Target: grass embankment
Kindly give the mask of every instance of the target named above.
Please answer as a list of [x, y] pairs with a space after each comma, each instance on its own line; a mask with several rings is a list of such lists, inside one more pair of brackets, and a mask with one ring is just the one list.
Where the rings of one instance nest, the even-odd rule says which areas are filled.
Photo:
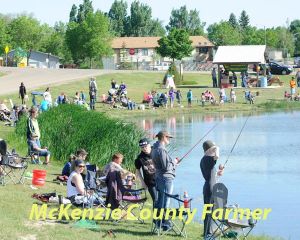
[[[95, 230], [72, 228], [73, 220], [65, 224], [53, 221], [30, 221], [29, 218], [32, 204], [36, 202], [30, 197], [34, 193], [42, 193], [55, 191], [59, 194], [66, 195], [66, 186], [62, 186], [51, 182], [61, 170], [62, 164], [54, 161], [50, 166], [34, 165], [29, 165], [27, 171], [30, 172], [34, 169], [47, 169], [46, 185], [38, 190], [34, 190], [30, 188], [31, 180], [26, 180], [24, 185], [12, 185], [0, 186], [0, 222], [1, 228], [0, 235], [0, 239], [7, 240], [13, 239], [32, 240], [51, 240], [55, 239], [66, 240], [72, 239], [77, 240], [101, 239], [106, 232], [111, 229], [116, 233], [117, 239], [131, 240], [135, 239], [140, 240], [159, 239], [151, 234], [151, 222], [147, 220], [145, 224], [140, 224], [135, 221], [121, 221], [118, 225], [108, 221], [103, 221], [97, 222], [99, 229]], [[201, 239], [201, 235], [203, 230], [203, 226], [197, 223], [192, 223], [187, 226], [188, 235], [188, 239]], [[6, 139], [13, 132], [14, 128], [4, 127], [1, 123], [0, 128], [0, 133], [1, 137]], [[269, 240], [274, 238], [263, 236], [250, 236], [248, 240]], [[173, 235], [160, 237], [160, 239], [174, 239]], [[9, 142], [10, 147], [15, 147], [16, 142]], [[150, 202], [147, 202], [145, 207], [151, 208]]]
[[[179, 107], [175, 102], [173, 109], [147, 109], [144, 111], [137, 110], [131, 111], [121, 109], [111, 109], [109, 105], [100, 103], [96, 104], [96, 110], [100, 111], [119, 118], [124, 118], [137, 116], [168, 115], [192, 113], [203, 113], [241, 111], [268, 111], [274, 109], [300, 109], [300, 102], [293, 103], [289, 102], [280, 104], [285, 101], [283, 95], [285, 90], [289, 92], [289, 81], [292, 76], [280, 76], [280, 80], [285, 84], [281, 87], [275, 86], [271, 88], [251, 88], [250, 90], [254, 93], [258, 92], [259, 94], [255, 99], [255, 104], [251, 105], [245, 102], [244, 93], [245, 89], [241, 88], [236, 89], [237, 100], [235, 104], [227, 103], [221, 106], [213, 106], [207, 103], [205, 107], [201, 107], [200, 101], [194, 101], [192, 108], [187, 108], [186, 94], [189, 88], [189, 86], [182, 86], [181, 90], [183, 98], [183, 107]], [[144, 93], [153, 90], [160, 92], [166, 92], [166, 89], [161, 88], [161, 85], [164, 73], [158, 72], [139, 72], [135, 73], [122, 73], [108, 74], [97, 77], [97, 84], [99, 89], [98, 94], [98, 101], [100, 102], [101, 94], [106, 94], [110, 87], [111, 79], [115, 79], [119, 85], [123, 80], [126, 84], [128, 89], [128, 96], [136, 102], [141, 103]], [[210, 74], [184, 73], [184, 81], [187, 83], [196, 83], [190, 86], [193, 91], [194, 99], [200, 99], [201, 93], [207, 89], [213, 92], [217, 98], [219, 89], [211, 88], [212, 83]], [[77, 91], [83, 90], [88, 96], [88, 78], [77, 82], [65, 84], [57, 86], [50, 84], [53, 101], [62, 92], [66, 93], [71, 100]], [[11, 98], [15, 103], [21, 103], [17, 93], [1, 96], [0, 99], [7, 99]], [[43, 91], [46, 87], [33, 90]], [[226, 89], [227, 96], [229, 96], [230, 89]], [[38, 102], [41, 101], [41, 97], [38, 97]], [[28, 105], [32, 104], [29, 101]]]
[[[49, 110], [39, 115], [39, 123], [41, 131], [41, 141], [43, 145], [48, 147], [52, 154], [52, 158], [57, 159], [62, 164], [68, 161], [69, 155], [74, 152], [79, 148], [84, 148], [89, 152], [88, 161], [96, 164], [101, 167], [110, 161], [113, 154], [119, 152], [124, 155], [124, 166], [130, 169], [134, 169], [134, 160], [140, 150], [137, 143], [143, 135], [142, 131], [136, 128], [134, 124], [126, 123], [121, 120], [113, 119], [100, 112], [88, 111], [82, 107], [71, 104], [66, 104]], [[19, 143], [22, 149], [27, 148], [26, 139], [26, 130], [27, 118], [23, 117], [17, 125], [16, 132], [9, 137], [10, 143]]]
[[[29, 197], [35, 192], [47, 192], [55, 190], [65, 195], [66, 191], [65, 187], [54, 184], [52, 181], [61, 170], [63, 164], [54, 162], [54, 164], [47, 167], [47, 182], [45, 187], [38, 190], [33, 190], [29, 187], [30, 181], [23, 186], [17, 186], [9, 185], [0, 189], [0, 225], [2, 226], [0, 234], [0, 239], [95, 239], [99, 238], [109, 229], [113, 229], [116, 233], [118, 239], [158, 239], [152, 236], [150, 232], [151, 225], [148, 221], [144, 226], [135, 222], [126, 222], [116, 225], [109, 222], [99, 222], [100, 232], [83, 229], [71, 229], [69, 224], [65, 225], [45, 222], [32, 222], [28, 220], [29, 213], [33, 200]], [[283, 91], [289, 90], [288, 81], [290, 77], [285, 76], [280, 78], [284, 83], [284, 87], [269, 89], [252, 89], [254, 92], [259, 91], [259, 96], [256, 98], [254, 106], [245, 103], [243, 89], [236, 89], [237, 99], [237, 104], [231, 104], [229, 103], [222, 106], [212, 106], [208, 105], [202, 108], [195, 101], [192, 108], [186, 108], [187, 103], [183, 101], [184, 109], [177, 106], [173, 109], [151, 109], [143, 111], [137, 110], [133, 111], [114, 109], [110, 109], [108, 105], [97, 103], [96, 106], [97, 111], [105, 112], [118, 118], [123, 118], [148, 115], [178, 114], [198, 112], [203, 113], [222, 111], [233, 111], [262, 110], [296, 108], [300, 106], [299, 103], [283, 102]], [[163, 73], [136, 73], [132, 74], [109, 74], [97, 78], [98, 87], [99, 89], [98, 96], [108, 91], [110, 87], [110, 80], [113, 78], [119, 82], [124, 81], [128, 87], [128, 95], [137, 102], [141, 102], [144, 93], [151, 90], [164, 91], [160, 86], [163, 77]], [[53, 98], [56, 98], [60, 92], [64, 92], [69, 96], [74, 96], [75, 92], [82, 90], [88, 93], [88, 80], [57, 86], [51, 86], [51, 91]], [[46, 133], [43, 127], [43, 115], [39, 120], [41, 125], [44, 144], [47, 142], [46, 135], [53, 136], [47, 132], [53, 130], [53, 134], [57, 134], [62, 142], [59, 147], [73, 149], [66, 152], [66, 154], [72, 153], [77, 147], [85, 147], [85, 139], [89, 137], [82, 134], [83, 140], [76, 145], [62, 138], [60, 132], [54, 127], [49, 126]], [[185, 80], [194, 81], [200, 86], [211, 86], [211, 80], [209, 75], [193, 74], [185, 74]], [[23, 154], [27, 152], [26, 141], [13, 137], [9, 139], [9, 148], [13, 147]], [[187, 226], [189, 234], [189, 239], [200, 239], [202, 231], [202, 225], [193, 223]], [[207, 89], [212, 90], [217, 97], [217, 89], [207, 87], [199, 88], [194, 87], [193, 92], [195, 97], [199, 99], [201, 92]], [[0, 137], [6, 139], [13, 128], [0, 126]], [[16, 104], [20, 102], [17, 93], [12, 95], [1, 96], [0, 99], [7, 98], [11, 98]], [[78, 127], [78, 132], [88, 132], [95, 137], [94, 132], [88, 131], [88, 126], [84, 125], [82, 129]], [[256, 237], [253, 236], [248, 239], [263, 240], [275, 238], [260, 236]], [[55, 154], [54, 146], [54, 142], [49, 142], [50, 150]], [[46, 167], [30, 165], [28, 171], [37, 168], [44, 168]], [[189, 88], [181, 88], [184, 99]], [[67, 124], [68, 120], [71, 116], [66, 115], [61, 121]], [[171, 235], [162, 239], [175, 239]], [[88, 120], [85, 117], [80, 120], [84, 123]], [[67, 125], [63, 125], [66, 129], [73, 130]], [[42, 92], [46, 88], [34, 89]], [[129, 147], [126, 141], [123, 147]], [[93, 156], [92, 150], [87, 147], [87, 148]], [[227, 96], [229, 92], [227, 89]]]

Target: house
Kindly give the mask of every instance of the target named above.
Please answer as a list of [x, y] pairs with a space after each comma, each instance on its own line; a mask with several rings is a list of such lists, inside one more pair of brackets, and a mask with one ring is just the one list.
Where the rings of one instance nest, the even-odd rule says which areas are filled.
[[[114, 55], [112, 59], [110, 59], [110, 66], [114, 65], [112, 64], [118, 65], [121, 63], [130, 63], [137, 66], [135, 68], [144, 69], [149, 69], [150, 66], [161, 64], [163, 62], [169, 62], [172, 60], [167, 58], [162, 58], [156, 54], [155, 48], [158, 47], [158, 40], [162, 37], [121, 37], [113, 39], [112, 44], [112, 48], [114, 51]], [[190, 40], [192, 40], [192, 45], [194, 49], [190, 57], [184, 58], [183, 61], [204, 62], [208, 60], [212, 60], [212, 49], [214, 46], [208, 39], [202, 36], [190, 36]], [[104, 61], [104, 69], [107, 63], [108, 62], [108, 58], [107, 61]]]
[[27, 62], [27, 55], [28, 53], [21, 49], [15, 49], [17, 50], [12, 50], [8, 53], [8, 57], [10, 65], [15, 66], [23, 67], [28, 66], [36, 68], [50, 68], [55, 69], [59, 68], [60, 63], [59, 62], [59, 57], [55, 56], [50, 53], [45, 53], [38, 51], [33, 51], [33, 50], [29, 52], [28, 65]]

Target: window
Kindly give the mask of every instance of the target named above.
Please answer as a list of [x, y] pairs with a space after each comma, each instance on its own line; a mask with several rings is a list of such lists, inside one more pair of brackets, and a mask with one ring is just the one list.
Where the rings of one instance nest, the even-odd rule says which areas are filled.
[[142, 49], [142, 56], [148, 56], [148, 49], [144, 49], [146, 48]]
[[205, 55], [208, 51], [208, 48], [206, 47], [200, 47], [199, 49], [199, 53], [204, 53]]

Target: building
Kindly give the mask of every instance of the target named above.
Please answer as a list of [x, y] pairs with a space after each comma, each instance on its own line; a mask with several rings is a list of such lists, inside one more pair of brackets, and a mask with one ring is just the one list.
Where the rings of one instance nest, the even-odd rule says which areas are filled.
[[28, 53], [23, 50], [19, 49], [15, 50], [11, 50], [8, 54], [9, 64], [10, 66], [14, 66], [23, 67], [28, 66], [36, 68], [48, 68], [55, 69], [59, 68], [60, 63], [59, 62], [59, 57], [53, 55], [49, 53], [45, 53], [37, 51], [31, 51], [29, 55], [28, 61], [28, 65], [27, 62], [27, 54]]
[[[113, 68], [113, 65], [119, 65], [124, 62], [135, 66], [135, 68], [144, 69], [148, 69], [152, 66], [159, 65], [163, 62], [171, 62], [171, 59], [166, 58], [162, 58], [156, 54], [155, 48], [158, 47], [158, 40], [162, 37], [121, 37], [113, 39], [112, 43], [112, 47], [114, 51], [114, 56], [110, 59], [104, 59], [103, 63], [105, 68]], [[194, 49], [191, 56], [183, 59], [184, 62], [205, 62], [212, 59], [212, 50], [214, 46], [208, 39], [202, 36], [191, 36], [189, 40], [192, 40], [192, 45]]]

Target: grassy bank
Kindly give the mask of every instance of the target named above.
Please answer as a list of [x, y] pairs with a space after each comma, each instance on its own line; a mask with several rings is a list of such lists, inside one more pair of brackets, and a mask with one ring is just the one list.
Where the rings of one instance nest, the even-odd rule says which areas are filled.
[[[121, 152], [124, 156], [124, 166], [130, 169], [134, 169], [134, 160], [140, 150], [137, 143], [143, 136], [143, 132], [135, 127], [133, 124], [123, 122], [122, 120], [113, 119], [108, 117], [102, 113], [93, 111], [89, 111], [79, 106], [71, 104], [66, 104], [49, 110], [39, 115], [39, 123], [41, 131], [41, 141], [43, 146], [47, 146], [52, 153], [52, 158], [56, 159], [62, 164], [68, 161], [69, 156], [79, 148], [84, 148], [89, 152], [88, 161], [96, 164], [101, 167], [108, 163], [114, 153]], [[23, 149], [27, 147], [26, 138], [26, 130], [27, 118], [23, 117], [17, 125], [15, 133], [11, 134], [8, 139], [11, 143], [18, 143], [18, 148]]]
[[[97, 78], [97, 84], [99, 89], [98, 94], [98, 102], [96, 105], [96, 110], [118, 117], [135, 116], [155, 115], [182, 114], [193, 112], [205, 113], [212, 112], [244, 111], [255, 110], [264, 111], [272, 109], [283, 109], [287, 108], [300, 109], [300, 102], [292, 103], [289, 102], [281, 104], [280, 102], [285, 102], [283, 97], [284, 91], [289, 91], [289, 81], [291, 76], [280, 76], [280, 80], [285, 84], [281, 87], [275, 86], [272, 88], [251, 88], [250, 90], [254, 93], [258, 92], [258, 95], [255, 99], [255, 104], [251, 106], [250, 104], [246, 103], [244, 96], [244, 88], [239, 88], [235, 89], [237, 97], [236, 104], [227, 103], [221, 106], [212, 106], [208, 103], [202, 108], [199, 100], [202, 92], [207, 89], [213, 92], [214, 96], [218, 96], [218, 89], [212, 87], [210, 74], [185, 73], [184, 78], [185, 82], [193, 82], [197, 84], [191, 86], [195, 100], [193, 104], [192, 108], [187, 108], [186, 94], [190, 87], [184, 86], [180, 88], [183, 98], [183, 107], [179, 107], [176, 103], [173, 109], [147, 109], [144, 111], [137, 110], [131, 111], [124, 109], [112, 109], [106, 104], [100, 103], [101, 94], [106, 94], [110, 87], [111, 79], [115, 79], [119, 85], [123, 80], [126, 84], [128, 89], [128, 96], [136, 102], [141, 104], [144, 93], [153, 90], [160, 92], [166, 92], [166, 89], [162, 89], [161, 85], [164, 73], [156, 72], [143, 73], [142, 71], [136, 73], [120, 73], [103, 75]], [[83, 90], [88, 96], [88, 78], [77, 82], [56, 86], [50, 86], [53, 100], [62, 92], [66, 93], [71, 100], [77, 91]], [[16, 94], [0, 96], [0, 99], [12, 99], [14, 103], [20, 103], [16, 90]], [[34, 89], [43, 92], [45, 88]], [[229, 97], [229, 88], [225, 92]], [[41, 97], [38, 97], [38, 102], [41, 102]], [[29, 101], [28, 105], [32, 104]]]

